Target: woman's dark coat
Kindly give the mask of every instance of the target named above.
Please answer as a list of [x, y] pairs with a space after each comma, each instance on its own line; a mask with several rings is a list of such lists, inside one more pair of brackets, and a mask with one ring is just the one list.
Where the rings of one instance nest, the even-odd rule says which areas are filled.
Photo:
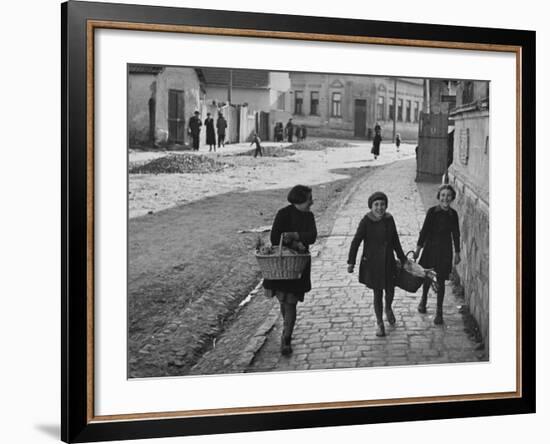
[[460, 253], [460, 237], [458, 215], [456, 211], [452, 208], [445, 210], [438, 205], [429, 209], [426, 215], [423, 226], [420, 233], [417, 245], [423, 248], [421, 257], [418, 263], [425, 268], [433, 268], [440, 278], [447, 279], [452, 269], [453, 249], [453, 242], [455, 252]]
[[216, 136], [214, 126], [214, 119], [212, 118], [206, 118], [204, 122], [206, 129], [206, 144], [209, 145], [215, 145], [216, 143]]
[[[275, 218], [271, 231], [271, 242], [274, 246], [279, 244], [281, 234], [287, 232], [298, 232], [300, 240], [307, 248], [316, 241], [317, 231], [313, 213], [308, 211], [306, 212], [298, 210], [293, 204], [279, 210]], [[311, 271], [311, 263], [308, 263], [300, 279], [292, 280], [270, 280], [264, 279], [263, 287], [267, 289], [276, 290], [300, 294], [311, 290], [311, 281], [310, 277]]]
[[223, 116], [219, 116], [217, 120], [216, 124], [218, 135], [219, 136], [225, 136], [227, 126], [227, 122], [225, 118]]
[[373, 141], [373, 145], [371, 151], [371, 153], [378, 156], [380, 152], [380, 146], [382, 139], [382, 138], [379, 133], [375, 134]]
[[350, 247], [348, 259], [348, 264], [355, 264], [358, 249], [362, 241], [364, 246], [359, 271], [359, 281], [372, 289], [383, 289], [394, 286], [394, 282], [396, 270], [395, 258], [393, 252], [395, 251], [401, 262], [405, 262], [406, 258], [400, 243], [394, 219], [388, 212], [381, 219], [377, 220], [370, 211], [360, 222]]

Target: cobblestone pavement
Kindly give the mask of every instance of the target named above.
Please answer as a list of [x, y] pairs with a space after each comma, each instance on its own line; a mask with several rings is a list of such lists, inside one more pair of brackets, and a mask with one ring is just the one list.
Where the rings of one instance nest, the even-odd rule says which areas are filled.
[[[464, 322], [451, 287], [447, 285], [444, 306], [444, 326], [434, 326], [435, 294], [430, 292], [427, 315], [418, 313], [417, 308], [421, 290], [414, 295], [396, 287], [393, 308], [397, 321], [393, 327], [386, 322], [386, 337], [379, 338], [374, 335], [376, 326], [372, 291], [358, 282], [357, 269], [352, 275], [347, 273], [347, 257], [350, 244], [358, 223], [368, 210], [367, 199], [372, 192], [379, 190], [386, 192], [389, 199], [388, 211], [394, 216], [403, 248], [405, 252], [414, 248], [425, 213], [414, 179], [415, 161], [411, 159], [396, 162], [376, 171], [356, 188], [343, 202], [329, 237], [318, 243], [313, 251], [312, 274], [313, 289], [298, 306], [298, 315], [293, 337], [293, 355], [286, 357], [279, 354], [282, 320], [278, 314], [278, 303], [273, 307], [271, 317], [274, 321], [270, 330], [264, 325], [253, 340], [258, 344], [258, 335], [264, 335], [261, 348], [255, 351], [254, 358], [245, 371], [254, 372], [381, 366], [468, 362], [488, 359], [465, 331]], [[243, 352], [250, 354], [253, 348]]]

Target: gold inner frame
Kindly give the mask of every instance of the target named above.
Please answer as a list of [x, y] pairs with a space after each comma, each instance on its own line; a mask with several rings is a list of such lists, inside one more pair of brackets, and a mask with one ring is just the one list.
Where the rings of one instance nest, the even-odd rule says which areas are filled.
[[[230, 415], [319, 410], [413, 404], [489, 400], [519, 398], [522, 396], [522, 328], [522, 290], [521, 286], [522, 278], [522, 216], [521, 212], [522, 194], [522, 140], [521, 136], [522, 120], [521, 94], [522, 90], [522, 46], [475, 43], [387, 38], [258, 30], [243, 29], [137, 23], [111, 21], [87, 20], [87, 27], [87, 226], [87, 423], [126, 420], [199, 417], [204, 416], [226, 416]], [[296, 404], [183, 411], [140, 413], [95, 416], [94, 409], [94, 210], [94, 31], [101, 28], [125, 30], [181, 33], [228, 36], [354, 43], [430, 48], [456, 49], [515, 53], [516, 59], [516, 269], [517, 276], [516, 287], [516, 391], [484, 394], [471, 394], [443, 396], [400, 398], [393, 399]]]

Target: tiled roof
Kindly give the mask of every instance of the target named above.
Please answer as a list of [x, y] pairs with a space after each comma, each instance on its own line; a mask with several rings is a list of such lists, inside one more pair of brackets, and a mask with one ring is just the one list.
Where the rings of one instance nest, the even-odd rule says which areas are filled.
[[[233, 87], [242, 88], [267, 88], [269, 85], [269, 71], [237, 69], [232, 69], [232, 83]], [[203, 73], [206, 85], [219, 86], [225, 86], [229, 85], [230, 68], [201, 68], [202, 73]]]
[[163, 71], [164, 67], [163, 66], [153, 65], [146, 65], [130, 64], [129, 67], [129, 73], [136, 74], [153, 74], [155, 75]]

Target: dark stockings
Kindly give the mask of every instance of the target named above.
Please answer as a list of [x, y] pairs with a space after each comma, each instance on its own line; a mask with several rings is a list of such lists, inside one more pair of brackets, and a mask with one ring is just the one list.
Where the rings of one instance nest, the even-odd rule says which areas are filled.
[[[380, 289], [374, 289], [374, 308], [377, 321], [378, 325], [383, 323], [383, 315], [382, 317], [384, 307], [383, 300], [383, 296], [384, 290]], [[394, 298], [394, 287], [387, 287], [385, 290], [385, 298], [386, 310], [390, 309]]]
[[281, 313], [283, 317], [283, 337], [285, 341], [289, 343], [291, 338], [295, 323], [296, 319], [296, 303], [292, 303], [280, 302], [280, 307]]
[[[437, 295], [437, 305], [436, 307], [437, 313], [442, 313], [443, 303], [445, 292], [445, 279], [443, 279], [438, 276], [437, 279], [437, 284], [438, 288]], [[422, 298], [420, 304], [422, 306], [425, 308], [427, 304], [427, 300], [428, 294], [430, 288], [431, 282], [430, 280], [425, 280], [423, 287]]]

